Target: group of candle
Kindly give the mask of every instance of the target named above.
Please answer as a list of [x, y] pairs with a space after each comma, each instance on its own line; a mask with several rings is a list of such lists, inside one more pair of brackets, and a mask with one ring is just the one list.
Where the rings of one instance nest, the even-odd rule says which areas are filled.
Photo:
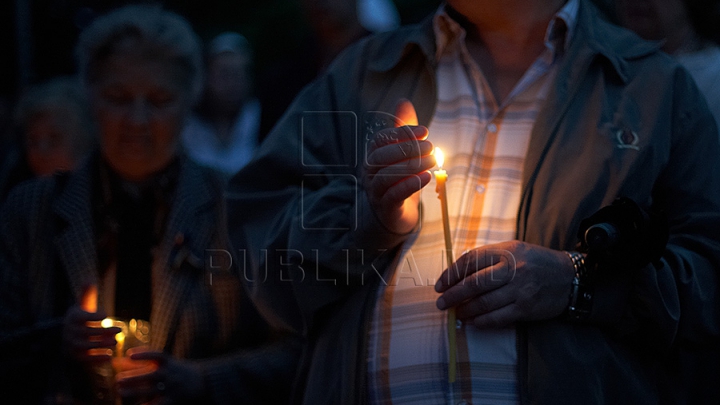
[[[150, 327], [147, 321], [132, 319], [127, 321], [108, 317], [99, 322], [93, 322], [90, 326], [106, 328], [118, 327], [122, 330], [115, 335], [116, 345], [112, 355], [118, 357], [123, 357], [127, 348], [130, 348], [149, 344], [149, 339]], [[84, 292], [81, 299], [81, 307], [84, 311], [92, 313], [97, 312], [97, 306], [98, 292], [96, 286], [90, 286]]]

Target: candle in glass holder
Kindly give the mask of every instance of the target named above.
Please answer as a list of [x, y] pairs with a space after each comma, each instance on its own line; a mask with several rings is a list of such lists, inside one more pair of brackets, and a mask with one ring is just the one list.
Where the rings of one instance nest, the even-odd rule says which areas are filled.
[[[444, 163], [444, 154], [440, 148], [435, 148], [434, 154], [439, 169], [433, 172], [436, 180], [436, 191], [441, 202], [442, 218], [444, 234], [446, 257], [449, 270], [454, 262], [448, 212], [447, 195], [446, 190], [447, 172], [442, 167]], [[456, 322], [455, 307], [448, 308], [447, 331], [449, 349], [448, 366], [449, 383], [454, 383], [456, 379], [456, 328], [455, 326]]]

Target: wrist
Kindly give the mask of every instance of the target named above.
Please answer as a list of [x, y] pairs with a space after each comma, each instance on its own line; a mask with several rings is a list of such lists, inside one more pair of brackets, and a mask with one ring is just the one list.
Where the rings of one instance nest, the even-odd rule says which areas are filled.
[[366, 193], [362, 193], [360, 207], [361, 211], [360, 218], [361, 219], [360, 226], [364, 233], [384, 234], [399, 240], [403, 240], [417, 229], [419, 224], [419, 216], [416, 214], [412, 221], [404, 221], [398, 220], [397, 216], [402, 216], [402, 209], [394, 215], [384, 215], [370, 202], [370, 198]]

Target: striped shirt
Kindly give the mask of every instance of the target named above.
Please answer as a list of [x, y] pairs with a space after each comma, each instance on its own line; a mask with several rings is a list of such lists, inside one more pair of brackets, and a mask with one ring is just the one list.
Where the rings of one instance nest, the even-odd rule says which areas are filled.
[[[485, 78], [465, 47], [465, 30], [440, 7], [434, 18], [438, 65], [436, 74], [438, 91], [437, 108], [429, 126], [429, 140], [442, 149], [446, 157], [448, 209], [455, 259], [464, 251], [480, 246], [515, 239], [517, 209], [520, 203], [522, 170], [533, 124], [552, 84], [558, 62], [569, 43], [577, 15], [578, 0], [569, 0], [550, 22], [545, 37], [546, 48], [525, 73], [505, 100], [497, 103]], [[402, 256], [387, 285], [379, 290], [371, 327], [368, 351], [368, 390], [370, 402], [374, 404], [454, 404], [463, 403], [486, 404], [518, 404], [516, 333], [514, 328], [483, 330], [457, 322], [457, 350], [458, 374], [455, 384], [448, 383], [447, 312], [437, 310], [434, 285], [446, 266], [441, 208], [435, 187], [432, 183], [422, 190], [421, 230], [403, 246]]]

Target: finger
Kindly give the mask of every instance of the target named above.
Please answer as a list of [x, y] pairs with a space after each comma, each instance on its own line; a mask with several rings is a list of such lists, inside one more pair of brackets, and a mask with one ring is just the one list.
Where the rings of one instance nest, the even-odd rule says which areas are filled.
[[122, 370], [117, 373], [115, 378], [117, 383], [125, 387], [132, 387], [141, 385], [149, 382], [154, 383], [163, 379], [163, 374], [158, 366], [151, 362], [129, 362], [131, 363], [126, 363]]
[[371, 181], [374, 183], [381, 183], [371, 187], [369, 194], [371, 199], [378, 202], [378, 206], [391, 208], [398, 207], [403, 204], [405, 200], [417, 192], [431, 182], [432, 175], [427, 171], [414, 175], [377, 176]]
[[87, 312], [82, 309], [79, 305], [74, 305], [66, 312], [65, 319], [66, 323], [78, 323], [97, 322], [101, 321], [105, 318], [105, 314], [101, 312]]
[[442, 273], [435, 285], [435, 290], [440, 293], [445, 291], [452, 286], [474, 273], [485, 268], [492, 266], [498, 263], [503, 263], [507, 269], [514, 261], [506, 256], [510, 253], [502, 249], [487, 248], [478, 248], [464, 254], [454, 263]]
[[410, 125], [417, 126], [418, 124], [417, 114], [413, 105], [409, 100], [405, 99], [400, 99], [396, 105], [395, 115], [397, 119], [397, 126]]
[[131, 359], [136, 360], [151, 360], [157, 362], [158, 364], [162, 364], [166, 363], [167, 359], [167, 355], [164, 353], [150, 350], [148, 346], [141, 346], [128, 350], [127, 354]]
[[475, 297], [461, 304], [456, 307], [456, 315], [458, 319], [470, 319], [492, 312], [515, 302], [515, 297], [510, 288], [499, 288]]
[[97, 328], [85, 326], [78, 327], [72, 327], [68, 328], [65, 334], [66, 340], [72, 342], [102, 342], [108, 345], [113, 345], [117, 342], [115, 340], [116, 334], [121, 332], [121, 328]]
[[478, 316], [473, 319], [473, 324], [478, 328], [502, 328], [510, 325], [520, 320], [520, 311], [515, 303], [510, 304], [491, 312]]
[[118, 333], [122, 332], [122, 328], [118, 327], [95, 327], [86, 325], [81, 328], [77, 328], [76, 331], [80, 332], [81, 334], [85, 336], [109, 337], [113, 337]]
[[411, 127], [405, 126], [406, 127], [394, 128], [387, 128], [377, 132], [369, 144], [368, 155], [378, 148], [389, 145], [404, 142], [417, 142], [421, 140], [425, 140], [428, 136], [428, 129], [423, 126], [415, 126]]
[[384, 167], [400, 162], [408, 161], [412, 159], [416, 159], [420, 157], [432, 155], [433, 147], [431, 142], [424, 140], [412, 141], [394, 143], [379, 147], [369, 154], [367, 160], [368, 172], [372, 173], [374, 168], [376, 171]]
[[97, 328], [85, 326], [77, 326], [73, 327], [69, 327], [64, 331], [63, 336], [65, 341], [74, 345], [83, 342], [99, 343], [106, 346], [113, 346], [116, 342], [116, 335], [122, 330], [118, 328]]
[[115, 338], [105, 338], [105, 339], [97, 341], [77, 339], [70, 342], [73, 351], [82, 353], [86, 352], [91, 349], [111, 349], [115, 347], [116, 343]]
[[505, 285], [495, 281], [494, 272], [504, 272], [503, 264], [499, 263], [498, 264], [485, 268], [473, 273], [447, 289], [438, 299], [436, 303], [437, 307], [442, 310], [462, 304], [466, 301], [496, 289]]
[[373, 195], [378, 197], [385, 193], [391, 186], [411, 176], [415, 176], [423, 172], [427, 172], [434, 166], [434, 157], [430, 155], [407, 161], [399, 162], [382, 168], [374, 174], [370, 174], [364, 179], [366, 186]]
[[107, 348], [98, 348], [94, 349], [90, 349], [82, 353], [77, 354], [76, 358], [85, 363], [98, 364], [108, 362], [112, 360], [113, 353], [111, 349]]

